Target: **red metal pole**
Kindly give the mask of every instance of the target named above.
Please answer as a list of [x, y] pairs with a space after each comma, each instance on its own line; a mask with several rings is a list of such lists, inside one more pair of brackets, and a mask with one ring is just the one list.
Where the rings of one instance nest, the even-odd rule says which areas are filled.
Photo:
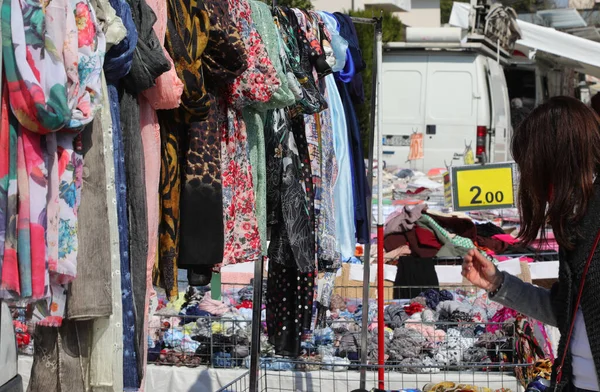
[[384, 384], [385, 370], [383, 366], [385, 363], [385, 340], [384, 307], [384, 249], [383, 245], [384, 235], [384, 227], [382, 224], [378, 224], [377, 229], [377, 247], [378, 251], [377, 266], [377, 298], [378, 302], [377, 306], [378, 316], [378, 358], [379, 372], [378, 377], [379, 385], [379, 389], [385, 389]]

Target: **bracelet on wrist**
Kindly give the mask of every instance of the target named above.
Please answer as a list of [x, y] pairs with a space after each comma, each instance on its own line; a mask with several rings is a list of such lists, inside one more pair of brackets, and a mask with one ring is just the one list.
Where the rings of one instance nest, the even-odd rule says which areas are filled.
[[502, 278], [500, 284], [493, 290], [488, 292], [488, 296], [491, 298], [495, 297], [502, 288], [504, 283], [504, 277], [502, 274]]

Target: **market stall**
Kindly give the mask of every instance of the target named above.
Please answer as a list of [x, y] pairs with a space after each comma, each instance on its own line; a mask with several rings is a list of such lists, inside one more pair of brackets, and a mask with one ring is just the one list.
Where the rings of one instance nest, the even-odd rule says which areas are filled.
[[[536, 341], [540, 349], [532, 359], [515, 348], [534, 344], [532, 336], [552, 336], [546, 327], [491, 303], [485, 293], [467, 286], [458, 273], [464, 252], [474, 248], [498, 262], [498, 267], [525, 280], [552, 277], [556, 270], [556, 252], [538, 253], [515, 245], [515, 210], [481, 211], [463, 216], [447, 210], [442, 171], [422, 173], [400, 168], [384, 170], [381, 143], [381, 114], [377, 100], [381, 84], [382, 18], [369, 19], [268, 5], [256, 0], [167, 1], [125, 0], [65, 2], [68, 17], [55, 9], [6, 0], [2, 1], [3, 66], [0, 168], [0, 271], [0, 300], [11, 303], [20, 353], [19, 370], [29, 391], [285, 390], [291, 385], [300, 390], [373, 387], [443, 392], [461, 384], [467, 391], [521, 391], [534, 376], [548, 377], [546, 366], [532, 368], [530, 359], [545, 363], [553, 358], [552, 338]], [[371, 83], [368, 151], [364, 151], [356, 105], [364, 103], [367, 83]], [[374, 54], [362, 53], [356, 28], [359, 23], [373, 27]], [[372, 59], [372, 81], [363, 80], [361, 73]]]

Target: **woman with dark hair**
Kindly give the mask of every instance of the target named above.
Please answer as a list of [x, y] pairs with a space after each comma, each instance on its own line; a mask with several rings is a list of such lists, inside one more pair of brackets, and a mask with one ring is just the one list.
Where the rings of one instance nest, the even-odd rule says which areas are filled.
[[592, 98], [591, 101], [591, 105], [590, 105], [595, 112], [599, 115], [600, 115], [600, 93], [596, 93]]
[[521, 219], [520, 242], [530, 244], [549, 223], [560, 247], [559, 256], [560, 262], [558, 282], [549, 290], [528, 284], [506, 273], [502, 273], [489, 261], [476, 252], [470, 252], [464, 259], [463, 274], [472, 284], [488, 291], [490, 299], [547, 324], [558, 327], [561, 334], [557, 358], [553, 370], [552, 382], [558, 391], [599, 391], [598, 378], [600, 371], [600, 250], [596, 250], [600, 237], [600, 179], [596, 178], [600, 171], [600, 128], [599, 119], [595, 112], [581, 102], [569, 97], [556, 97], [532, 111], [516, 131], [512, 143], [513, 156], [520, 171], [518, 202]]

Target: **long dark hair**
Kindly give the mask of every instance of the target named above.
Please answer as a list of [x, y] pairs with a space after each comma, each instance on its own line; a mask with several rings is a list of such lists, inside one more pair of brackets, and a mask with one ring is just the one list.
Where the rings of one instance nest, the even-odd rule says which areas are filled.
[[[538, 107], [525, 119], [515, 132], [512, 142], [512, 153], [520, 171], [520, 182], [518, 196], [518, 206], [521, 218], [520, 240], [525, 244], [533, 242], [547, 223], [551, 224], [558, 245], [572, 250], [575, 233], [572, 228], [584, 215], [593, 192], [593, 179], [600, 166], [600, 125], [599, 118], [594, 111], [578, 100], [568, 97], [554, 97]], [[546, 238], [543, 230], [541, 238]]]

